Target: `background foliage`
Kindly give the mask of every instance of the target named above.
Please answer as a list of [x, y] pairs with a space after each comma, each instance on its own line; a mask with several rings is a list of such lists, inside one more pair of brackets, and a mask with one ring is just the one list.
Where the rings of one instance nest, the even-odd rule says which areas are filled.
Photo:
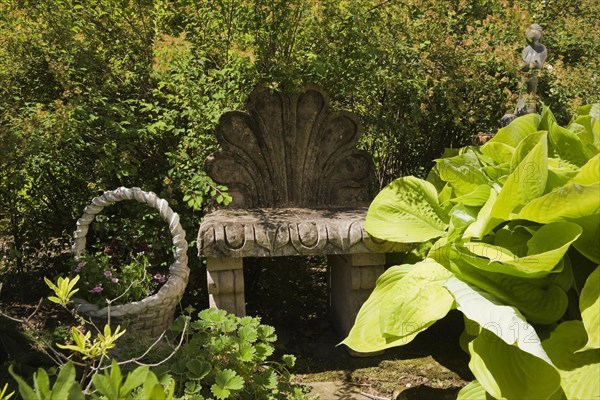
[[[334, 107], [355, 111], [362, 119], [365, 136], [362, 145], [374, 155], [381, 187], [401, 175], [423, 175], [445, 148], [468, 144], [472, 135], [498, 125], [499, 118], [515, 106], [520, 80], [518, 68], [526, 25], [536, 21], [546, 29], [544, 42], [550, 51], [547, 62], [553, 66], [540, 76], [539, 93], [563, 125], [579, 104], [599, 101], [600, 7], [595, 0], [512, 1], [508, 0], [352, 0], [242, 0], [199, 1], [179, 0], [50, 0], [46, 1], [8, 0], [0, 2], [0, 253], [2, 265], [22, 270], [58, 261], [66, 252], [69, 235], [85, 204], [100, 192], [122, 186], [139, 186], [167, 199], [180, 214], [189, 234], [194, 235], [199, 215], [194, 213], [219, 193], [202, 171], [202, 161], [216, 146], [212, 131], [222, 111], [239, 107], [257, 82], [289, 90], [304, 82], [317, 83], [330, 93]], [[108, 216], [115, 221], [127, 215], [140, 222], [130, 230], [148, 233], [156, 218], [132, 209], [113, 210]], [[116, 238], [127, 239], [130, 224], [117, 222]]]

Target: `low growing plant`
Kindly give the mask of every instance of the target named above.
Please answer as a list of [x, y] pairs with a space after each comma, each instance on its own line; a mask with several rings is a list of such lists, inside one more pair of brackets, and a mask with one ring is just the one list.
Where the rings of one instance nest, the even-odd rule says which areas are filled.
[[591, 399], [600, 397], [600, 289], [600, 122], [600, 103], [582, 108], [568, 127], [560, 127], [547, 107], [541, 113], [522, 116], [498, 131], [494, 138], [482, 146], [450, 150], [436, 164], [426, 181], [411, 176], [398, 179], [382, 190], [372, 203], [367, 214], [365, 228], [374, 237], [402, 243], [424, 243], [429, 249], [421, 262], [390, 267], [380, 278], [374, 291], [359, 312], [354, 326], [343, 343], [360, 352], [371, 352], [405, 344], [455, 308], [464, 314], [466, 327], [460, 342], [471, 358], [469, 366], [476, 379], [459, 393], [458, 399]]
[[308, 399], [303, 388], [291, 382], [292, 376], [288, 369], [294, 366], [296, 358], [292, 355], [283, 355], [280, 362], [269, 360], [275, 350], [273, 344], [276, 339], [275, 329], [271, 326], [260, 324], [260, 319], [256, 317], [237, 317], [222, 310], [207, 309], [200, 312], [197, 320], [190, 321], [189, 316], [180, 317], [171, 328], [171, 335], [180, 335], [186, 318], [189, 322], [189, 332], [182, 332], [186, 337], [185, 342], [180, 351], [175, 354], [170, 363], [163, 366], [175, 377], [179, 384], [178, 394], [184, 399]]

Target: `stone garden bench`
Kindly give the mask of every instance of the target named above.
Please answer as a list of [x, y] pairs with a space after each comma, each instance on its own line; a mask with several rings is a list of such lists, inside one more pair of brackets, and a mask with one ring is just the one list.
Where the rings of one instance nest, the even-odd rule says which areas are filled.
[[341, 334], [348, 334], [359, 309], [374, 287], [377, 279], [384, 270], [386, 252], [406, 250], [404, 246], [376, 240], [370, 237], [363, 228], [366, 212], [374, 189], [375, 175], [371, 155], [355, 147], [361, 133], [359, 122], [355, 115], [344, 111], [330, 111], [328, 97], [320, 88], [310, 86], [291, 97], [264, 87], [257, 87], [248, 98], [247, 112], [235, 111], [223, 113], [216, 131], [221, 150], [212, 154], [205, 162], [205, 172], [217, 182], [227, 186], [234, 201], [226, 208], [216, 209], [206, 214], [199, 229], [198, 244], [200, 255], [206, 259], [210, 306], [226, 310], [241, 316], [245, 315], [243, 260], [248, 257], [263, 257], [327, 255], [329, 265], [330, 307], [335, 324]]

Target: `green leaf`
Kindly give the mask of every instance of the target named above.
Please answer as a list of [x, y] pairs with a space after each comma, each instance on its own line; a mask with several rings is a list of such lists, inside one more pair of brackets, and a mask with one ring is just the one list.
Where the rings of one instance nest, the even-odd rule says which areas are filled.
[[394, 181], [380, 192], [370, 205], [365, 222], [365, 230], [374, 237], [391, 241], [405, 243], [426, 241], [444, 235], [447, 227], [448, 217], [439, 204], [437, 192], [432, 184], [423, 180], [413, 177], [404, 177]]
[[527, 352], [522, 351], [519, 347], [507, 344], [504, 340], [492, 340], [495, 335], [484, 335], [485, 330], [469, 344], [469, 352], [471, 356], [469, 367], [478, 381], [490, 395], [498, 399], [532, 400], [547, 399], [560, 387], [561, 378], [556, 369], [546, 361]]
[[[495, 243], [475, 242], [468, 242], [464, 244], [468, 251], [461, 250], [462, 256], [467, 258], [471, 264], [489, 272], [498, 272], [514, 276], [529, 277], [539, 277], [544, 276], [551, 272], [561, 272], [555, 268], [559, 263], [571, 245], [582, 233], [581, 227], [576, 224], [565, 222], [556, 222], [540, 227], [526, 243], [520, 243], [521, 247], [526, 245], [526, 249], [506, 249], [499, 240]], [[514, 250], [526, 250], [526, 255], [514, 254]]]
[[[548, 172], [547, 159], [548, 159], [546, 134], [544, 134], [533, 148], [523, 159], [512, 173], [508, 177], [493, 206], [491, 213], [491, 218], [496, 218], [502, 221], [508, 220], [510, 213], [518, 207], [526, 204], [543, 194], [545, 189]], [[497, 225], [492, 223], [491, 228]]]
[[201, 360], [195, 358], [187, 361], [186, 366], [187, 370], [192, 373], [193, 379], [202, 379], [210, 373], [211, 369], [211, 365], [209, 362]]
[[120, 396], [124, 397], [128, 396], [131, 391], [140, 386], [142, 386], [149, 372], [149, 367], [145, 366], [139, 366], [128, 374], [120, 390]]
[[448, 263], [452, 271], [459, 279], [488, 293], [507, 305], [516, 307], [531, 323], [550, 324], [555, 322], [563, 316], [568, 306], [568, 300], [566, 292], [558, 285], [553, 283], [551, 278], [525, 279], [504, 274], [488, 272], [475, 267], [468, 263], [468, 259], [463, 259], [459, 253], [452, 249], [444, 248], [436, 250], [432, 255], [443, 264]]
[[489, 180], [482, 171], [481, 165], [477, 156], [474, 152], [470, 151], [454, 157], [438, 159], [436, 160], [440, 178], [452, 186], [457, 196], [462, 196], [471, 193], [481, 185], [487, 185]]
[[[515, 345], [521, 350], [550, 364], [552, 363], [541, 345], [541, 341], [535, 330], [518, 310], [513, 307], [507, 306], [491, 295], [480, 290], [452, 276], [445, 285], [454, 297], [458, 309], [469, 319], [476, 322], [481, 326], [491, 332], [508, 345]], [[489, 334], [488, 340], [495, 341]]]
[[383, 349], [408, 343], [418, 334], [446, 315], [453, 305], [453, 298], [443, 285], [451, 273], [442, 266], [433, 260], [426, 260], [414, 265], [402, 265], [389, 268], [379, 279], [375, 289], [358, 313], [355, 323], [348, 336], [342, 343], [359, 352], [375, 352]]
[[476, 380], [471, 382], [460, 390], [457, 396], [457, 400], [495, 400], [490, 394], [486, 392], [484, 387]]
[[[119, 396], [121, 390], [122, 380], [122, 374], [119, 366], [117, 362], [113, 359], [111, 363], [110, 374], [110, 381], [113, 391]], [[106, 331], [107, 326], [110, 329], [109, 325], [106, 323], [105, 328], [105, 337], [110, 336], [106, 334], [107, 333], [111, 334]]]
[[600, 213], [600, 182], [586, 185], [571, 182], [566, 185], [540, 197], [530, 202], [519, 211], [512, 219], [524, 219], [540, 223], [547, 223], [590, 216], [591, 215]]
[[547, 131], [538, 131], [528, 135], [520, 141], [516, 148], [512, 158], [510, 162], [510, 170], [514, 171], [518, 166], [535, 147], [539, 142], [547, 140]]
[[593, 157], [584, 165], [581, 168], [575, 177], [570, 182], [575, 183], [582, 185], [588, 185], [596, 183], [600, 181], [600, 154]]
[[59, 373], [55, 382], [52, 388], [52, 394], [50, 398], [52, 400], [60, 400], [68, 398], [71, 390], [72, 386], [77, 385], [76, 380], [76, 373], [75, 368], [72, 362], [68, 362], [61, 367]]
[[490, 193], [491, 187], [487, 185], [478, 185], [476, 189], [469, 193], [459, 197], [451, 198], [449, 201], [456, 204], [461, 204], [465, 206], [480, 207], [484, 205], [490, 197]]
[[23, 400], [39, 400], [37, 395], [31, 386], [28, 385], [27, 382], [14, 372], [14, 364], [10, 364], [8, 368], [10, 374], [17, 382], [19, 388], [19, 392]]
[[114, 399], [118, 398], [118, 393], [114, 389], [111, 384], [110, 379], [108, 375], [98, 373], [92, 376], [92, 380], [94, 388], [101, 394], [110, 399]]
[[492, 147], [492, 143], [501, 143], [516, 148], [519, 143], [527, 136], [532, 133], [540, 130], [539, 125], [541, 120], [541, 116], [536, 114], [527, 114], [518, 118], [517, 118], [508, 125], [498, 130], [496, 135], [494, 137], [481, 147], [481, 151], [485, 154], [489, 153], [494, 154], [490, 151], [486, 148]]
[[242, 377], [238, 376], [234, 370], [229, 369], [225, 369], [225, 370], [218, 372], [215, 377], [215, 383], [211, 387], [211, 392], [219, 399], [226, 399], [231, 393], [233, 391], [242, 389], [244, 385], [244, 381]]
[[593, 271], [587, 279], [584, 287], [581, 292], [579, 300], [579, 306], [581, 311], [582, 321], [588, 336], [588, 340], [585, 346], [581, 351], [600, 348], [600, 266]]
[[600, 358], [600, 349], [595, 349], [578, 352], [588, 339], [583, 323], [579, 321], [565, 321], [559, 325], [543, 343], [544, 347], [560, 374], [562, 387], [567, 399], [596, 399], [600, 398]]
[[33, 380], [34, 388], [35, 392], [39, 393], [40, 397], [46, 399], [46, 398], [50, 399], [51, 390], [50, 389], [50, 381], [47, 373], [44, 369], [40, 368], [37, 372], [35, 372], [33, 376]]
[[296, 362], [296, 356], [290, 354], [286, 354], [282, 356], [282, 360], [288, 368], [293, 368]]
[[583, 166], [589, 159], [595, 155], [595, 151], [593, 151], [586, 146], [576, 134], [559, 125], [550, 110], [546, 107], [542, 114], [542, 118], [540, 122], [540, 129], [548, 130], [550, 144], [549, 149], [549, 154], [553, 156], [557, 155], [561, 158], [570, 162], [578, 166]]

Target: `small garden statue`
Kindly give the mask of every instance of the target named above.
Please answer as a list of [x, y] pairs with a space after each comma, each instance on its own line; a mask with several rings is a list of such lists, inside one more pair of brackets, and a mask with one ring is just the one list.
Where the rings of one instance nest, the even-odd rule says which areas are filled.
[[535, 113], [537, 105], [537, 97], [536, 92], [539, 73], [547, 57], [547, 49], [541, 42], [543, 34], [543, 30], [541, 26], [537, 24], [531, 24], [526, 31], [526, 38], [528, 45], [523, 49], [522, 54], [523, 63], [519, 66], [522, 74], [522, 86], [515, 112], [511, 114], [505, 114], [502, 118], [502, 125], [506, 126], [513, 120], [519, 116], [530, 113]]

